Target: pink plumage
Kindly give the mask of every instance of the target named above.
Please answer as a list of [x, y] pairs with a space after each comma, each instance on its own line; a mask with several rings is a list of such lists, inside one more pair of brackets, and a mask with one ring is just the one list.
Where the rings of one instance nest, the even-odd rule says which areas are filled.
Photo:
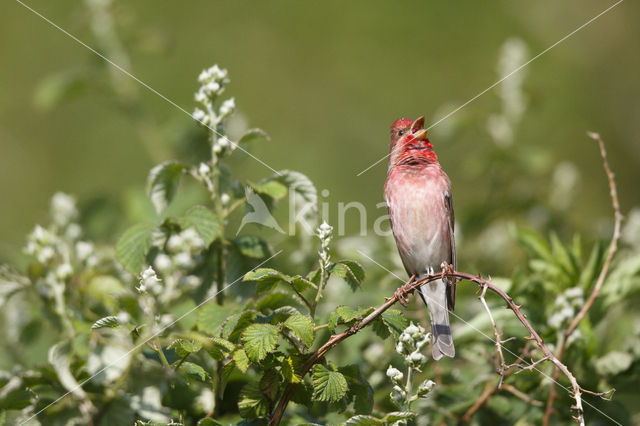
[[[393, 232], [401, 259], [409, 276], [414, 275], [419, 278], [429, 273], [441, 271], [442, 261], [456, 266], [456, 260], [454, 236], [454, 217], [451, 194], [451, 182], [441, 167], [423, 128], [424, 118], [420, 118], [414, 121], [403, 119], [397, 120], [391, 127], [391, 139], [389, 168], [384, 190]], [[448, 284], [442, 280], [436, 280], [421, 287], [418, 292], [426, 304], [429, 313], [433, 337], [432, 354], [436, 361], [444, 355], [453, 357], [455, 353], [450, 327], [448, 310], [453, 310], [455, 302], [455, 283]]]

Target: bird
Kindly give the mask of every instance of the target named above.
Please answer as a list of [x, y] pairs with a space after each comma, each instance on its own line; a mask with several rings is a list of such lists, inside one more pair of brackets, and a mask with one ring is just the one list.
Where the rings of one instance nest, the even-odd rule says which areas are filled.
[[[397, 119], [390, 128], [390, 145], [389, 164], [384, 189], [384, 194], [393, 233], [398, 251], [406, 272], [415, 280], [442, 270], [443, 265], [452, 265], [455, 271], [457, 261], [454, 237], [454, 215], [451, 191], [451, 181], [442, 168], [424, 127], [424, 116], [413, 121], [405, 118]], [[443, 278], [424, 284], [418, 289], [418, 293], [426, 305], [429, 315], [432, 333], [432, 354], [434, 361], [446, 356], [453, 358], [455, 354], [449, 319], [449, 310], [453, 310], [455, 305], [455, 279]], [[406, 294], [407, 285], [398, 289], [397, 294]]]

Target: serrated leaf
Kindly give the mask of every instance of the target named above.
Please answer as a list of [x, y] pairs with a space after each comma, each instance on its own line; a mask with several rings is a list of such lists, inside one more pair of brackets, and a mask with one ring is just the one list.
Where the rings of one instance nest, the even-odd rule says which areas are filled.
[[196, 376], [203, 382], [206, 382], [209, 377], [208, 373], [200, 366], [196, 364], [189, 362], [184, 362], [179, 366], [179, 371], [188, 374]]
[[48, 353], [48, 361], [52, 366], [60, 382], [66, 390], [73, 394], [80, 399], [86, 399], [86, 394], [73, 375], [70, 368], [71, 362], [71, 351], [70, 344], [66, 342], [59, 342], [51, 347]]
[[218, 347], [227, 352], [231, 352], [235, 349], [235, 345], [231, 342], [225, 339], [217, 337], [213, 337], [211, 340], [214, 345]]
[[311, 180], [305, 175], [299, 172], [290, 170], [283, 170], [278, 173], [267, 180], [276, 180], [282, 183], [287, 187], [291, 197], [295, 193], [302, 201], [300, 204], [296, 203], [296, 212], [307, 211], [306, 217], [313, 217], [317, 212], [317, 203], [318, 199], [317, 190]]
[[270, 324], [253, 324], [246, 328], [242, 335], [242, 341], [248, 357], [254, 362], [258, 362], [264, 359], [267, 354], [275, 350], [278, 340], [278, 327]]
[[335, 263], [330, 270], [330, 273], [344, 279], [353, 291], [357, 290], [364, 278], [364, 269], [358, 262], [350, 260], [342, 260]]
[[268, 414], [269, 402], [260, 390], [258, 383], [249, 383], [243, 387], [240, 393], [238, 403], [238, 407], [240, 414], [243, 418], [247, 418], [251, 419], [259, 417], [263, 417]]
[[280, 182], [275, 180], [269, 180], [262, 183], [257, 184], [250, 182], [248, 183], [251, 188], [257, 193], [265, 195], [275, 200], [279, 200], [285, 197], [288, 191], [286, 186]]
[[269, 268], [258, 268], [245, 274], [242, 281], [249, 282], [272, 283], [276, 282], [283, 281], [287, 282], [291, 280], [291, 277], [279, 271]]
[[209, 246], [219, 235], [221, 230], [217, 216], [210, 210], [203, 206], [194, 206], [188, 210], [182, 217], [178, 218], [178, 222], [183, 229], [190, 228], [194, 228], [196, 232], [204, 242], [205, 246]]
[[202, 349], [202, 345], [199, 341], [195, 341], [180, 339], [175, 339], [168, 347], [168, 349], [174, 349], [180, 358], [182, 358], [192, 353], [196, 353]]
[[228, 320], [229, 316], [234, 313], [234, 309], [218, 305], [214, 300], [202, 306], [198, 311], [197, 322], [196, 322], [198, 330], [207, 332], [211, 334], [217, 334], [226, 320]]
[[118, 260], [127, 271], [135, 275], [139, 274], [142, 270], [143, 265], [151, 244], [151, 233], [155, 226], [147, 224], [137, 224], [125, 231], [116, 244], [116, 256]]
[[239, 250], [244, 256], [257, 259], [261, 259], [266, 257], [269, 255], [269, 251], [267, 243], [259, 237], [251, 235], [242, 235], [234, 241]]
[[374, 426], [382, 425], [386, 424], [379, 419], [373, 416], [369, 415], [357, 415], [348, 419], [346, 422], [342, 423], [343, 426]]
[[237, 368], [243, 373], [244, 373], [248, 370], [250, 361], [246, 353], [243, 349], [239, 349], [234, 352], [232, 356]]
[[384, 323], [387, 327], [389, 331], [393, 334], [395, 339], [398, 339], [400, 335], [408, 325], [408, 321], [400, 310], [388, 309], [390, 310], [385, 311], [381, 316]]
[[374, 393], [372, 388], [368, 381], [366, 380], [357, 364], [353, 364], [351, 365], [339, 368], [339, 371], [345, 376], [349, 388], [348, 395], [354, 397], [354, 409], [357, 414], [370, 414], [372, 410], [374, 402]]
[[120, 323], [117, 316], [108, 316], [100, 319], [95, 322], [91, 327], [91, 329], [110, 328], [116, 328], [120, 326]]
[[316, 364], [313, 368], [312, 382], [314, 390], [313, 399], [317, 401], [336, 402], [340, 400], [346, 393], [348, 388], [346, 380], [342, 373], [327, 369], [324, 365]]
[[627, 370], [633, 362], [633, 356], [629, 353], [617, 351], [612, 351], [595, 361], [595, 368], [597, 373], [601, 375], [614, 376]]
[[391, 423], [403, 420], [408, 420], [412, 419], [417, 416], [416, 415], [415, 413], [411, 412], [393, 412], [389, 413], [383, 417], [382, 421], [386, 423]]
[[175, 195], [178, 185], [180, 177], [187, 166], [173, 161], [168, 161], [153, 167], [149, 173], [147, 180], [147, 192], [158, 214], [160, 214], [164, 211]]
[[313, 344], [314, 338], [314, 326], [313, 322], [310, 317], [300, 314], [289, 316], [289, 318], [282, 324], [287, 328], [294, 332], [295, 335], [299, 337], [304, 345], [308, 348]]
[[287, 382], [294, 383], [299, 383], [302, 378], [296, 373], [295, 364], [292, 357], [290, 356], [284, 359], [281, 366], [281, 371], [283, 376]]
[[246, 131], [244, 133], [238, 140], [238, 144], [251, 142], [259, 139], [263, 139], [270, 140], [270, 139], [267, 133], [261, 129], [257, 128], [253, 128]]

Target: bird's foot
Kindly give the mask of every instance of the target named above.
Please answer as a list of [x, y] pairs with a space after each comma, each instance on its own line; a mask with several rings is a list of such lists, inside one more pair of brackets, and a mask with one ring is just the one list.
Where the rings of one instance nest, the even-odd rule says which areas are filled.
[[402, 286], [396, 289], [394, 293], [394, 298], [386, 298], [387, 301], [392, 299], [396, 299], [401, 305], [407, 307], [409, 300], [407, 295], [415, 290], [411, 286], [413, 283], [415, 278], [413, 275], [409, 281]]

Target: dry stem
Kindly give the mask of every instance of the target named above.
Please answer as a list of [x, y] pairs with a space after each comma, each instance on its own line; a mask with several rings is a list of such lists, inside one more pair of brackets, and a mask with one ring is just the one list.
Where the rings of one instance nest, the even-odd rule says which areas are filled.
[[[599, 295], [603, 284], [606, 278], [613, 258], [617, 250], [618, 241], [621, 235], [621, 223], [623, 218], [620, 209], [614, 175], [610, 168], [604, 143], [599, 134], [592, 132], [587, 132], [588, 136], [598, 142], [603, 164], [607, 177], [609, 185], [612, 204], [614, 211], [614, 229], [612, 238], [605, 261], [592, 292], [582, 308], [564, 332], [560, 349], [558, 353], [558, 359], [562, 360], [565, 353], [568, 340], [577, 327], [580, 321], [585, 317]], [[555, 384], [559, 376], [558, 368], [555, 368], [549, 394], [547, 400], [544, 419], [544, 426], [549, 425], [553, 409], [553, 402], [556, 396]]]

